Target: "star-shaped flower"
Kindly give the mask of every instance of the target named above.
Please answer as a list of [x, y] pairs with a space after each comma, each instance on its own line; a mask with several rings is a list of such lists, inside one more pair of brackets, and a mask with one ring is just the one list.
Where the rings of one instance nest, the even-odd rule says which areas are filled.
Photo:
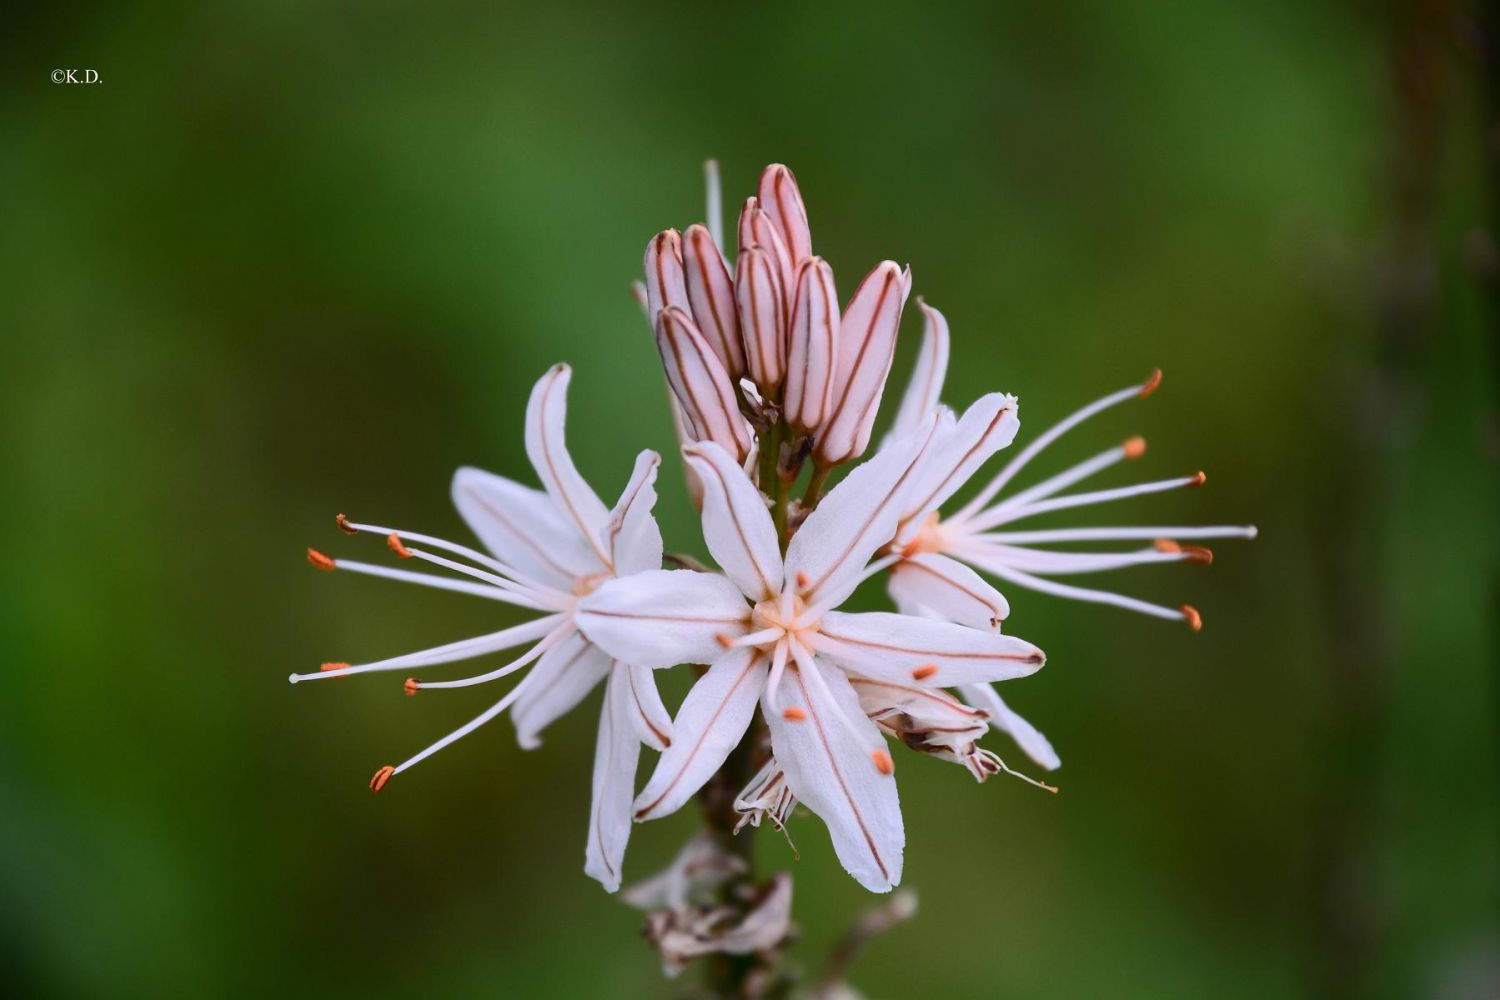
[[911, 496], [939, 495], [1015, 424], [1009, 398], [997, 395], [979, 401], [955, 427], [951, 417], [927, 420], [923, 427], [852, 471], [801, 524], [783, 557], [765, 501], [731, 454], [709, 441], [685, 446], [684, 455], [704, 487], [704, 537], [724, 575], [686, 571], [649, 572], [605, 583], [578, 604], [577, 622], [596, 643], [622, 660], [654, 668], [693, 662], [711, 664], [678, 711], [673, 740], [635, 804], [636, 819], [656, 818], [677, 810], [707, 781], [741, 740], [759, 704], [770, 727], [773, 751], [791, 792], [825, 820], [844, 868], [869, 890], [887, 891], [901, 880], [904, 834], [890, 756], [879, 728], [862, 709], [855, 683], [878, 682], [920, 695], [940, 688], [1026, 676], [1042, 666], [1042, 651], [1018, 638], [903, 614], [838, 612], [860, 582], [895, 559], [869, 561], [890, 540]]
[[426, 535], [352, 522], [339, 515], [338, 525], [348, 533], [373, 532], [384, 536], [398, 558], [414, 558], [449, 570], [454, 576], [440, 576], [333, 558], [309, 549], [309, 560], [320, 569], [356, 572], [472, 594], [542, 613], [534, 620], [493, 633], [366, 664], [328, 663], [318, 673], [291, 675], [294, 682], [374, 672], [426, 668], [527, 645], [525, 653], [486, 673], [454, 680], [404, 682], [406, 693], [487, 684], [535, 664], [525, 678], [481, 715], [400, 764], [379, 769], [370, 784], [377, 793], [392, 778], [509, 710], [523, 748], [539, 746], [541, 730], [580, 702], [601, 681], [607, 682], [596, 747], [585, 871], [613, 892], [620, 884], [640, 743], [664, 751], [671, 743], [672, 722], [660, 698], [650, 669], [625, 664], [595, 645], [577, 625], [578, 601], [606, 582], [661, 569], [662, 537], [652, 514], [659, 455], [643, 450], [616, 506], [610, 511], [580, 475], [567, 450], [564, 433], [569, 367], [559, 363], [544, 375], [531, 394], [526, 417], [526, 450], [544, 491], [469, 467], [457, 471], [451, 489], [456, 508], [489, 552]]

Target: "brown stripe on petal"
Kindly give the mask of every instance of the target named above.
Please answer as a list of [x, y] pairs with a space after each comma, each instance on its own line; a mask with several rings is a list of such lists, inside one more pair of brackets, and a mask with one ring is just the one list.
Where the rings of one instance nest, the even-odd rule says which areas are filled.
[[804, 201], [792, 171], [783, 164], [772, 164], [763, 171], [757, 191], [759, 204], [776, 225], [786, 244], [794, 268], [811, 255], [810, 230]]
[[803, 263], [797, 279], [792, 322], [788, 331], [788, 353], [786, 387], [786, 419], [802, 433], [815, 433], [825, 424], [836, 365], [841, 332], [836, 292], [832, 270], [820, 257], [814, 257]]
[[686, 311], [669, 306], [658, 316], [657, 341], [670, 386], [677, 395], [689, 420], [698, 429], [698, 438], [712, 440], [741, 461], [748, 454], [751, 441], [737, 404], [734, 387], [722, 364]]
[[818, 439], [814, 457], [826, 467], [854, 458], [864, 451], [892, 362], [904, 298], [901, 293], [902, 273], [893, 262], [885, 262], [873, 269], [859, 285], [843, 315], [839, 330], [839, 353], [826, 430]]
[[786, 290], [782, 288], [778, 271], [767, 249], [754, 245], [742, 252], [737, 261], [735, 291], [739, 327], [745, 351], [746, 365], [750, 376], [765, 397], [772, 397], [784, 380], [786, 368]]
[[689, 307], [683, 262], [681, 238], [675, 230], [668, 229], [653, 237], [646, 250], [644, 261], [648, 319], [653, 320], [660, 311], [670, 305], [685, 309]]

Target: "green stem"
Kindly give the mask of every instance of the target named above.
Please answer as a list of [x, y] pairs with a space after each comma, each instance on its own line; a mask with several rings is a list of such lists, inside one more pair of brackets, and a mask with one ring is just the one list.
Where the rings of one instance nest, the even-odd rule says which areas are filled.
[[802, 499], [802, 507], [808, 511], [815, 509], [822, 496], [822, 492], [833, 466], [824, 466], [815, 462], [811, 477]]

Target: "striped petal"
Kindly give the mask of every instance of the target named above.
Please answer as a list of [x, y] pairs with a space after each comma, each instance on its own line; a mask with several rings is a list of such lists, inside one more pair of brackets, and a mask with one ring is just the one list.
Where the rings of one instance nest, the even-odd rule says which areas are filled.
[[536, 383], [529, 401], [526, 419], [526, 451], [545, 489], [571, 524], [605, 566], [611, 565], [609, 557], [601, 543], [609, 521], [609, 511], [577, 470], [567, 449], [565, 440], [566, 394], [572, 370], [565, 364], [557, 364]]
[[923, 340], [894, 422], [889, 432], [889, 439], [893, 440], [916, 429], [927, 415], [934, 411], [940, 401], [948, 364], [950, 345], [948, 325], [942, 314], [918, 298], [918, 304], [923, 314], [924, 324]]
[[942, 620], [989, 631], [996, 631], [1009, 614], [1009, 606], [1003, 595], [968, 566], [939, 553], [919, 553], [896, 564], [889, 575], [888, 590], [899, 608], [913, 607]]
[[607, 892], [615, 892], [620, 888], [623, 859], [631, 830], [631, 803], [640, 748], [636, 732], [628, 720], [631, 710], [630, 684], [623, 670], [611, 671], [597, 739], [592, 784], [592, 799], [585, 857], [585, 873], [599, 881]]
[[660, 456], [655, 451], [645, 450], [638, 455], [633, 474], [611, 514], [606, 540], [616, 574], [621, 576], [661, 568], [663, 544], [659, 527], [652, 513], [657, 497], [654, 485], [661, 462]]
[[736, 265], [735, 291], [738, 320], [744, 344], [747, 373], [764, 396], [772, 396], [785, 379], [787, 346], [785, 297], [791, 293], [783, 288], [780, 272], [771, 252], [762, 247], [752, 246], [741, 252]]
[[683, 258], [682, 239], [676, 231], [670, 229], [657, 234], [648, 244], [644, 259], [645, 283], [647, 298], [647, 317], [653, 324], [660, 311], [672, 305], [685, 310], [690, 309]]
[[464, 466], [455, 473], [451, 488], [451, 498], [461, 517], [486, 548], [499, 559], [523, 575], [565, 592], [577, 577], [601, 571], [604, 565], [547, 493], [479, 469]]
[[822, 427], [829, 413], [830, 399], [839, 352], [840, 334], [840, 319], [833, 273], [826, 261], [814, 256], [802, 264], [797, 276], [788, 337], [785, 407], [786, 420], [802, 433], [815, 433]]
[[517, 740], [523, 748], [533, 749], [541, 744], [539, 733], [546, 727], [576, 706], [609, 672], [611, 657], [575, 632], [547, 651], [533, 669], [525, 692], [516, 699], [510, 714], [517, 731]]
[[764, 498], [732, 457], [716, 445], [705, 443], [684, 448], [684, 457], [704, 487], [703, 533], [710, 552], [728, 577], [753, 601], [763, 600], [779, 592], [783, 574], [782, 560], [775, 528]]
[[767, 657], [760, 650], [741, 648], [723, 654], [693, 686], [676, 715], [672, 745], [662, 754], [654, 774], [635, 801], [636, 820], [654, 819], [672, 813], [685, 804], [720, 767], [740, 741], [750, 724], [768, 672]]
[[746, 373], [746, 362], [739, 328], [734, 283], [724, 258], [706, 227], [696, 224], [684, 232], [682, 240], [683, 260], [686, 273], [686, 292], [696, 324], [732, 379], [736, 381]]
[[726, 370], [687, 312], [675, 307], [668, 307], [657, 317], [656, 340], [668, 381], [697, 440], [713, 441], [743, 460], [750, 450], [751, 442], [746, 423], [738, 408], [734, 387]]
[[781, 164], [773, 164], [765, 168], [760, 179], [757, 192], [758, 203], [774, 223], [786, 246], [794, 269], [812, 254], [810, 233], [805, 205], [794, 176], [789, 168]]
[[573, 620], [586, 636], [614, 657], [631, 664], [654, 669], [681, 663], [709, 663], [724, 652], [719, 636], [738, 636], [748, 631], [749, 609], [738, 587], [723, 575], [685, 570], [653, 570], [607, 581], [576, 604]]
[[1047, 738], [1029, 722], [1009, 708], [990, 684], [962, 685], [958, 690], [971, 706], [990, 712], [990, 726], [1008, 733], [1016, 743], [1035, 763], [1049, 770], [1055, 770], [1061, 766], [1060, 758]]
[[904, 683], [919, 682], [934, 688], [1017, 678], [1036, 672], [1046, 660], [1040, 649], [1021, 639], [950, 623], [886, 612], [849, 613], [829, 612], [823, 615], [816, 641], [817, 650], [850, 671], [870, 677]]

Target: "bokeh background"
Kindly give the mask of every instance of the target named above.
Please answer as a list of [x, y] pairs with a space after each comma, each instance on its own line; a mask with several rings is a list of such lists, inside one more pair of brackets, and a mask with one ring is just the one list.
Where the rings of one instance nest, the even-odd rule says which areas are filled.
[[[371, 796], [368, 775], [466, 720], [493, 697], [483, 690], [407, 700], [397, 677], [289, 687], [284, 677], [324, 660], [366, 660], [499, 627], [489, 603], [308, 569], [305, 544], [354, 558], [379, 543], [334, 532], [334, 512], [456, 536], [463, 528], [446, 501], [450, 471], [470, 462], [527, 480], [520, 423], [530, 383], [556, 359], [575, 364], [570, 440], [583, 470], [611, 496], [640, 447], [672, 448], [656, 358], [628, 288], [650, 234], [701, 218], [701, 159], [719, 156], [732, 206], [773, 159], [793, 165], [809, 201], [816, 244], [848, 284], [881, 256], [912, 262], [917, 290], [948, 313], [955, 335], [950, 401], [1001, 388], [1021, 395], [1025, 434], [1161, 365], [1164, 390], [1079, 430], [1037, 476], [1138, 432], [1152, 443], [1136, 477], [1208, 470], [1210, 488], [1099, 511], [1098, 523], [1258, 523], [1259, 541], [1220, 544], [1214, 567], [1158, 567], [1109, 580], [1132, 593], [1202, 609], [1204, 631], [1013, 591], [1011, 629], [1046, 647], [1050, 665], [1006, 694], [1050, 735], [1064, 758], [1058, 797], [905, 754], [899, 764], [919, 916], [859, 961], [853, 981], [872, 997], [1500, 996], [1495, 289], [1496, 35], [1457, 3], [1190, 4], [551, 4], [68, 4], [11, 8], [0, 42], [0, 421], [5, 695], [0, 700], [0, 975], [9, 996], [265, 995], [651, 997], [669, 994], [634, 914], [580, 873], [597, 695], [527, 754], [501, 721]], [[816, 820], [795, 822], [799, 959], [812, 966], [870, 898], [840, 872]], [[636, 830], [628, 873], [654, 872], [695, 828], [691, 812]], [[702, 551], [673, 465], [659, 507], [670, 548]], [[97, 86], [53, 85], [56, 67], [97, 70]], [[774, 834], [757, 845], [766, 871], [791, 862]], [[896, 371], [904, 371], [919, 338], [910, 314]]]

